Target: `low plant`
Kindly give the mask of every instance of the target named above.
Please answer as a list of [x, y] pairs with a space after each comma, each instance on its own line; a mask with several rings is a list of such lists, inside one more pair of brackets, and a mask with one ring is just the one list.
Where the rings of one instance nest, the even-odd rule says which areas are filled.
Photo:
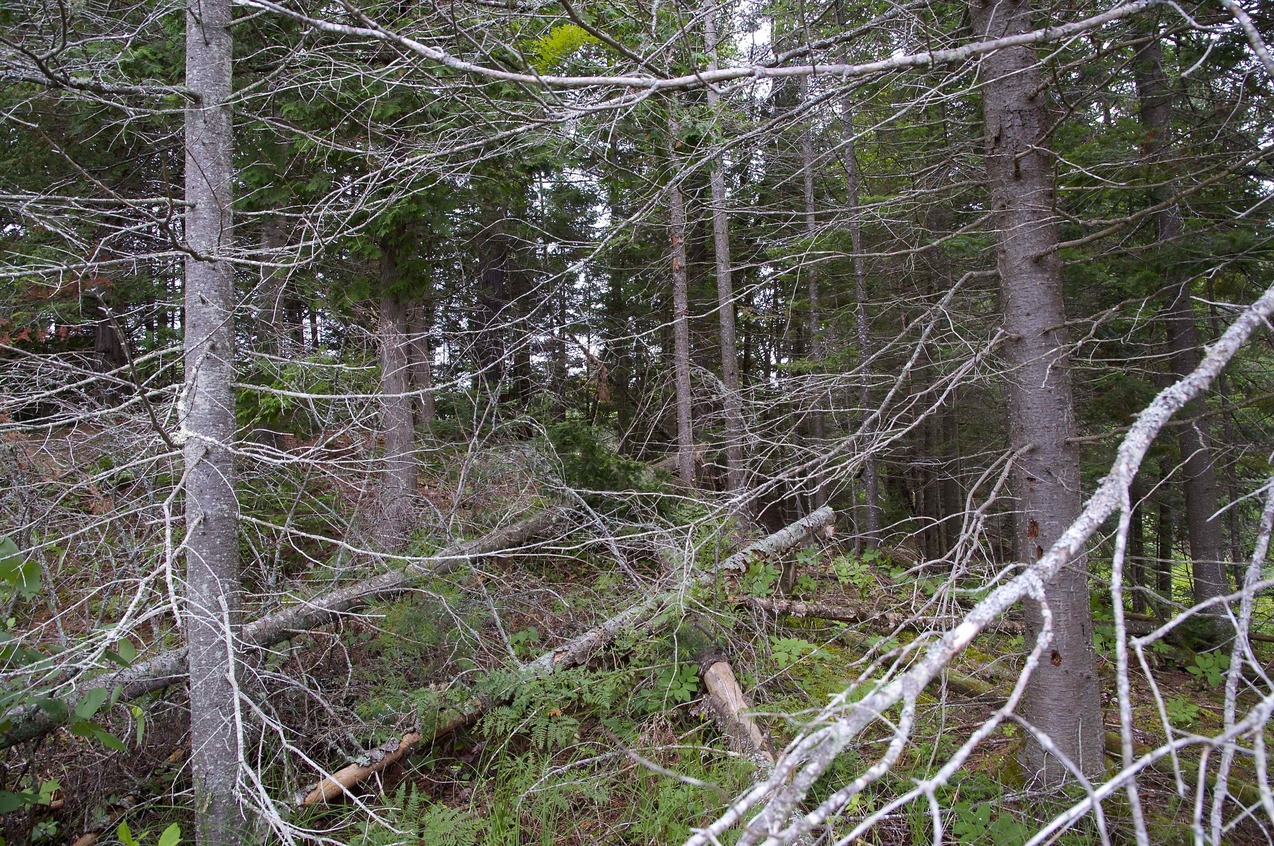
[[1195, 654], [1194, 663], [1186, 667], [1187, 673], [1194, 677], [1200, 687], [1206, 686], [1213, 688], [1221, 686], [1224, 681], [1224, 676], [1230, 665], [1230, 657], [1218, 652]]
[[1200, 711], [1198, 706], [1191, 702], [1178, 697], [1174, 697], [1164, 701], [1165, 711], [1171, 723], [1176, 726], [1187, 727], [1193, 725], [1198, 718]]

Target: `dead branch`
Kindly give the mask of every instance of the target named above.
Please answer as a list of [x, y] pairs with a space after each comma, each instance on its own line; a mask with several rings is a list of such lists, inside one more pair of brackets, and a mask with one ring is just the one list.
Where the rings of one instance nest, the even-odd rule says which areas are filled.
[[755, 758], [766, 772], [774, 765], [775, 757], [773, 745], [749, 712], [752, 707], [741, 689], [728, 659], [717, 651], [704, 656], [700, 663], [702, 680], [707, 693], [704, 703], [707, 711], [712, 715], [737, 751], [745, 752]]
[[[248, 624], [243, 630], [242, 641], [246, 647], [265, 648], [282, 642], [301, 632], [317, 629], [369, 604], [405, 593], [427, 578], [444, 574], [476, 559], [514, 549], [560, 525], [566, 518], [567, 510], [554, 508], [494, 531], [478, 539], [457, 544], [429, 557], [411, 560], [405, 566], [301, 602]], [[110, 691], [118, 686], [121, 690], [119, 700], [126, 701], [185, 681], [187, 651], [183, 646], [99, 679], [95, 686]], [[0, 750], [42, 736], [62, 724], [67, 718], [66, 710], [58, 717], [32, 704], [12, 710], [3, 717], [4, 730], [0, 735]], [[84, 687], [82, 696], [89, 695], [89, 689]]]
[[[834, 513], [829, 507], [825, 507], [732, 555], [718, 566], [697, 576], [683, 575], [674, 587], [658, 594], [592, 628], [522, 667], [517, 685], [551, 675], [559, 670], [583, 664], [625, 630], [645, 623], [673, 604], [692, 586], [708, 584], [721, 573], [739, 571], [755, 560], [780, 555], [813, 534], [825, 529], [833, 523]], [[393, 760], [399, 760], [410, 748], [426, 738], [436, 740], [479, 718], [499, 702], [486, 698], [473, 698], [461, 707], [440, 716], [431, 730], [414, 731], [404, 735]], [[387, 763], [351, 781], [361, 765], [348, 765], [301, 794], [300, 804], [314, 804], [327, 801], [340, 795], [368, 776], [380, 771]]]

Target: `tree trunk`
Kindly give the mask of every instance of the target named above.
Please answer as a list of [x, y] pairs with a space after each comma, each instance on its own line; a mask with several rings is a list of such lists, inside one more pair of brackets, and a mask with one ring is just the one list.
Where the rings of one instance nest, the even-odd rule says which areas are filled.
[[670, 225], [670, 241], [672, 264], [674, 359], [678, 452], [677, 470], [680, 481], [689, 488], [695, 485], [694, 438], [692, 427], [692, 412], [688, 288], [685, 239], [686, 223], [683, 196], [676, 172], [679, 125], [675, 118], [669, 118], [669, 153], [674, 172], [667, 190], [668, 194]]
[[241, 842], [246, 821], [235, 792], [241, 756], [236, 675], [240, 606], [240, 582], [232, 442], [235, 431], [233, 383], [233, 266], [224, 257], [231, 247], [233, 166], [230, 4], [227, 0], [203, 0], [186, 8], [186, 85], [193, 95], [185, 114], [185, 234], [190, 253], [186, 258], [184, 348], [186, 413], [183, 424], [185, 470], [187, 579], [185, 613], [191, 710], [191, 766], [196, 814], [196, 842], [202, 846], [229, 846]]
[[[861, 179], [856, 157], [855, 147], [852, 103], [847, 96], [842, 104], [842, 114], [845, 164], [848, 180], [848, 205], [854, 273], [856, 336], [858, 351], [860, 389], [858, 399], [860, 413], [869, 414], [869, 398], [867, 362], [872, 354], [866, 308], [867, 294], [865, 263], [863, 259], [860, 203]], [[866, 516], [863, 541], [866, 548], [877, 548], [881, 543], [882, 511], [880, 500], [880, 475], [873, 442], [874, 428], [869, 425], [863, 429], [863, 441], [866, 447], [863, 465]]]
[[[724, 170], [721, 156], [716, 156], [710, 175], [713, 231], [720, 334], [722, 380], [724, 389], [724, 404], [727, 477], [726, 489], [734, 493], [746, 487], [744, 460], [744, 432], [735, 311], [730, 256], [729, 226], [726, 210], [726, 194]], [[710, 59], [709, 69], [717, 68], [717, 39], [716, 12], [709, 6], [704, 17], [705, 39]], [[707, 90], [708, 107], [715, 120], [721, 120], [717, 106], [720, 95], [710, 85]]]
[[957, 416], [956, 395], [954, 391], [941, 412], [943, 440], [943, 464], [941, 470], [940, 510], [943, 520], [942, 542], [946, 551], [956, 547], [962, 527], [962, 521], [958, 516], [964, 512], [964, 496], [959, 475], [960, 467], [959, 422]]
[[[983, 59], [984, 107], [988, 149], [986, 162], [997, 238], [997, 255], [1006, 330], [1014, 340], [1007, 345], [1010, 446], [1019, 453], [1010, 482], [1017, 505], [1014, 528], [1016, 557], [1025, 564], [1034, 564], [1081, 512], [1081, 484], [1078, 454], [1071, 440], [1075, 434], [1073, 400], [1066, 339], [1060, 260], [1056, 257], [1057, 232], [1053, 214], [1054, 190], [1037, 58], [1032, 47], [1000, 49]], [[1023, 699], [1022, 714], [1036, 729], [1050, 737], [1058, 752], [1085, 774], [1096, 775], [1104, 769], [1104, 730], [1097, 678], [1085, 558], [1079, 554], [1044, 585], [1043, 604], [1051, 612], [1052, 640], [1031, 676]], [[975, 0], [970, 6], [976, 35], [991, 39], [1027, 32], [1031, 25], [1031, 10], [1026, 0]], [[1029, 773], [1051, 784], [1067, 779], [1067, 769], [1030, 734], [1022, 760]], [[1043, 605], [1030, 600], [1026, 608], [1029, 645], [1044, 628]]]
[[[815, 365], [815, 373], [822, 373], [821, 363], [825, 356], [822, 331], [822, 320], [818, 274], [814, 266], [803, 268], [806, 278], [806, 290], [808, 305], [807, 328], [807, 347], [810, 359]], [[802, 132], [801, 142], [804, 208], [806, 237], [812, 242], [817, 234], [817, 221], [814, 173], [815, 169], [814, 143], [811, 124], [807, 123]], [[811, 450], [822, 452], [827, 439], [827, 414], [820, 391], [814, 398], [810, 421]], [[816, 509], [828, 504], [826, 474], [819, 469], [813, 473], [811, 506]], [[802, 99], [808, 99], [808, 78], [801, 79]]]
[[[1173, 600], [1173, 584], [1174, 543], [1176, 528], [1176, 522], [1171, 503], [1168, 499], [1168, 487], [1162, 483], [1158, 486], [1157, 501], [1155, 587], [1160, 600], [1155, 603], [1157, 612], [1165, 618], [1170, 614]], [[1161, 456], [1160, 463], [1161, 479], [1167, 479], [1174, 468], [1168, 458]]]
[[[1193, 599], [1197, 603], [1226, 594], [1229, 589], [1222, 554], [1220, 521], [1212, 518], [1218, 509], [1217, 486], [1209, 435], [1202, 417], [1203, 403], [1197, 400], [1188, 405], [1182, 418], [1187, 422], [1178, 429], [1183, 463], [1183, 487], [1193, 575]], [[1174, 202], [1155, 213], [1160, 260], [1171, 299], [1162, 313], [1166, 324], [1170, 367], [1177, 379], [1193, 371], [1199, 362], [1201, 343], [1191, 298], [1190, 275], [1173, 251], [1184, 236], [1184, 222], [1179, 204]], [[1153, 200], [1157, 205], [1171, 199], [1174, 188], [1164, 176], [1161, 165], [1171, 148], [1172, 95], [1164, 69], [1157, 25], [1134, 59], [1133, 69], [1139, 104], [1139, 116], [1145, 136], [1144, 148], [1151, 176]]]
[[1130, 584], [1132, 588], [1132, 610], [1136, 613], [1144, 613], [1147, 609], [1146, 593], [1149, 588], [1145, 554], [1144, 510], [1143, 504], [1147, 495], [1140, 473], [1134, 480], [1130, 490], [1132, 509], [1127, 547], [1128, 569]]
[[380, 385], [382, 414], [381, 427], [384, 445], [383, 466], [379, 487], [380, 495], [377, 534], [381, 549], [397, 552], [405, 540], [409, 530], [412, 511], [412, 500], [416, 490], [416, 464], [414, 456], [414, 431], [412, 401], [408, 388], [409, 365], [409, 332], [407, 310], [396, 288], [398, 280], [397, 246], [385, 241], [380, 245], [381, 255], [380, 275], [381, 299], [378, 335], [381, 370]]

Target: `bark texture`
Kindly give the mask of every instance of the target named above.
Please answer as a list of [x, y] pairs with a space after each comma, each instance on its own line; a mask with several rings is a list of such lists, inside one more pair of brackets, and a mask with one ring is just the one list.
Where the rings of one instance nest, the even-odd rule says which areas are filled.
[[414, 454], [414, 432], [412, 400], [409, 390], [409, 330], [407, 309], [397, 289], [399, 278], [396, 247], [385, 242], [381, 247], [381, 298], [378, 336], [381, 371], [381, 426], [384, 445], [383, 467], [380, 485], [379, 523], [377, 527], [378, 542], [384, 550], [398, 551], [409, 534], [413, 498], [416, 491], [416, 464]]
[[[1024, 46], [995, 51], [982, 61], [988, 178], [991, 190], [1005, 328], [1014, 339], [1005, 347], [1009, 366], [1010, 446], [1019, 453], [1010, 482], [1015, 500], [1015, 557], [1028, 566], [1039, 562], [1081, 512], [1079, 454], [1070, 439], [1076, 434], [1062, 292], [1061, 265], [1055, 253], [1054, 189], [1037, 58], [1032, 48]], [[1052, 642], [1029, 680], [1021, 713], [1036, 729], [1050, 737], [1057, 751], [1085, 774], [1094, 775], [1104, 768], [1103, 725], [1094, 651], [1085, 556], [1080, 548], [1044, 584], [1042, 602], [1027, 601], [1028, 642], [1051, 622]], [[990, 40], [1030, 30], [1032, 13], [1026, 0], [979, 0], [970, 5], [976, 35]], [[1053, 784], [1068, 777], [1067, 768], [1029, 735], [1023, 762], [1031, 774]]]
[[[1186, 233], [1180, 204], [1172, 202], [1173, 184], [1162, 164], [1171, 150], [1172, 93], [1165, 70], [1157, 26], [1139, 50], [1133, 64], [1140, 118], [1145, 137], [1144, 150], [1152, 184], [1151, 197], [1155, 204], [1169, 203], [1154, 214], [1161, 267], [1164, 271], [1169, 300], [1162, 312], [1166, 327], [1170, 366], [1174, 376], [1181, 378], [1195, 369], [1200, 360], [1201, 341], [1192, 302], [1189, 270], [1172, 254]], [[1202, 417], [1203, 401], [1195, 400], [1186, 409], [1187, 424], [1179, 429], [1178, 439], [1183, 462], [1182, 481], [1193, 577], [1193, 598], [1196, 603], [1226, 594], [1229, 590], [1222, 554], [1221, 522], [1213, 517], [1218, 509], [1217, 484], [1209, 434]]]
[[[851, 244], [853, 252], [856, 335], [860, 365], [863, 372], [859, 374], [862, 386], [857, 399], [863, 414], [870, 414], [867, 365], [872, 355], [870, 334], [866, 309], [867, 293], [866, 272], [862, 246], [861, 204], [861, 179], [856, 157], [852, 101], [848, 97], [842, 102], [843, 146], [848, 186], [847, 202], [849, 207]], [[863, 479], [865, 491], [865, 524], [861, 533], [864, 546], [875, 547], [880, 545], [883, 513], [880, 503], [880, 474], [874, 451], [869, 447], [863, 462]], [[863, 427], [863, 440], [870, 445], [875, 426], [869, 423]]]
[[232, 163], [231, 67], [232, 57], [230, 0], [192, 0], [186, 12], [186, 85], [194, 97], [185, 114], [185, 233], [190, 251], [185, 268], [184, 386], [186, 403], [183, 427], [186, 482], [186, 624], [191, 708], [191, 762], [196, 808], [196, 842], [203, 846], [239, 843], [246, 823], [235, 791], [240, 760], [236, 650], [239, 636], [240, 583], [232, 443], [235, 429], [233, 384], [233, 267], [225, 257], [231, 245]]
[[[686, 225], [684, 201], [680, 185], [674, 173], [667, 190], [670, 222], [670, 243], [672, 266], [675, 396], [678, 449], [677, 471], [679, 480], [687, 487], [693, 488], [695, 481], [694, 453], [695, 449], [692, 421], [692, 409], [687, 258], [685, 241]], [[676, 150], [679, 143], [679, 125], [675, 118], [669, 121], [670, 158], [674, 163], [677, 159]]]
[[[724, 421], [727, 473], [726, 490], [741, 491], [746, 485], [744, 462], [744, 432], [740, 377], [730, 251], [729, 224], [726, 208], [726, 187], [722, 158], [717, 156], [709, 175], [712, 201], [712, 218], [720, 336], [722, 381], [724, 389]], [[717, 68], [717, 36], [716, 13], [709, 4], [704, 17], [705, 39], [710, 58], [710, 69]], [[719, 95], [714, 88], [708, 87], [707, 100], [716, 122], [722, 120], [718, 107]]]

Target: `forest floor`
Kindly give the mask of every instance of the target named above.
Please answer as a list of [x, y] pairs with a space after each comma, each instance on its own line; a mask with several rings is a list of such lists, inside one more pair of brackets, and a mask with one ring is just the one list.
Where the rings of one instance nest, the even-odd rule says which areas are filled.
[[[669, 582], [668, 540], [644, 518], [604, 541], [587, 529], [547, 545], [489, 559], [422, 583], [418, 590], [324, 629], [300, 634], [251, 669], [266, 728], [255, 768], [273, 797], [301, 797], [326, 773], [353, 763], [374, 765], [407, 736], [468, 708], [473, 714], [326, 804], [286, 803], [286, 820], [314, 842], [353, 844], [676, 844], [710, 821], [760, 774], [756, 752], [727, 740], [704, 700], [700, 674], [705, 654], [727, 658], [764, 732], [779, 751], [835, 696], [853, 701], [914, 659], [935, 631], [946, 629], [983, 595], [994, 571], [959, 573], [909, 565], [906, 551], [857, 553], [837, 540], [811, 540], [780, 559], [756, 561], [745, 571], [684, 592], [679, 603], [595, 653], [587, 663], [527, 682], [517, 669]], [[1020, 621], [981, 634], [921, 700], [915, 728], [901, 758], [822, 832], [831, 844], [874, 816], [861, 842], [890, 846], [933, 843], [937, 806], [946, 844], [1019, 844], [1082, 796], [1074, 786], [1047, 794], [1025, 782], [1016, 761], [1024, 729], [1009, 719], [984, 740], [933, 798], [892, 806], [894, 799], [929, 777], [1003, 704], [1017, 679], [1025, 647]], [[173, 821], [189, 832], [184, 702], [175, 690], [132, 709], [118, 706], [102, 717], [104, 727], [123, 742], [118, 750], [63, 730], [9, 758], [9, 782], [58, 783], [50, 802], [4, 817], [6, 843], [155, 843]], [[1184, 735], [1216, 736], [1223, 724], [1225, 662], [1170, 639], [1148, 645], [1145, 672], [1132, 660], [1133, 719], [1138, 751]], [[1191, 843], [1196, 801], [1210, 807], [1210, 785], [1197, 786], [1198, 746], [1139, 779], [1140, 799], [1155, 844]], [[433, 503], [434, 514], [448, 507], [473, 534], [491, 527], [490, 501], [533, 508], [542, 491], [519, 478], [474, 473], [466, 496]], [[698, 519], [701, 527], [685, 544], [706, 567], [737, 549], [748, 532], [682, 501], [664, 525]], [[813, 803], [864, 773], [892, 735], [887, 718], [863, 735], [818, 782], [808, 800]], [[1262, 824], [1242, 811], [1260, 792], [1246, 760], [1234, 766], [1227, 843], [1270, 843]], [[1103, 826], [1114, 843], [1133, 842], [1127, 799], [1117, 798], [1050, 842], [1084, 844], [1100, 841]], [[1096, 641], [1110, 733], [1118, 730], [1113, 629], [1109, 609], [1096, 607]], [[1272, 659], [1270, 644], [1257, 643], [1258, 657]], [[421, 495], [455, 482], [439, 477]], [[414, 552], [431, 552], [426, 531]], [[293, 554], [313, 558], [321, 549], [298, 549]], [[302, 573], [295, 585], [319, 579]]]

